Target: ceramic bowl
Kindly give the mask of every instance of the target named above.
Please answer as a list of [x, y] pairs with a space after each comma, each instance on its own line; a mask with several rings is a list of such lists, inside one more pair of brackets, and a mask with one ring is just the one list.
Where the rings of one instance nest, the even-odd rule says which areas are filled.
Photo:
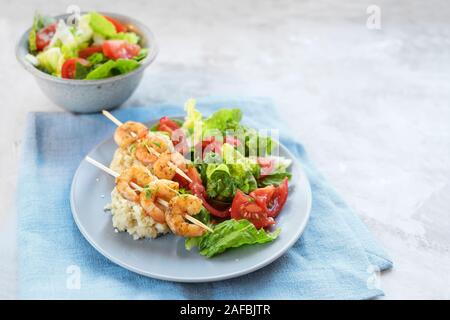
[[[47, 97], [57, 105], [69, 111], [77, 113], [90, 113], [100, 111], [103, 109], [111, 109], [121, 105], [131, 96], [139, 84], [143, 76], [145, 69], [153, 62], [157, 55], [158, 51], [153, 34], [145, 25], [134, 19], [123, 15], [108, 13], [103, 13], [118, 20], [127, 26], [129, 30], [137, 33], [141, 37], [141, 46], [149, 48], [149, 52], [146, 58], [141, 61], [141, 66], [129, 73], [105, 79], [95, 80], [76, 80], [59, 78], [48, 74], [40, 70], [27, 61], [25, 57], [28, 53], [28, 36], [30, 28], [23, 34], [16, 46], [16, 57], [23, 67], [34, 76], [39, 86]], [[64, 19], [69, 15], [61, 15], [54, 17], [57, 19]]]

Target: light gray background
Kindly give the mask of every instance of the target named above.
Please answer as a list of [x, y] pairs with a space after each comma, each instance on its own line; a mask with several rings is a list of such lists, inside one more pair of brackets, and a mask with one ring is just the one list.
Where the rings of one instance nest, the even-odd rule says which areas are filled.
[[[147, 24], [155, 33], [160, 49], [159, 58], [146, 72], [144, 81], [126, 105], [141, 105], [164, 101], [182, 103], [186, 98], [213, 95], [251, 95], [272, 97], [293, 130], [292, 134], [303, 142], [316, 164], [368, 226], [394, 259], [395, 268], [381, 276], [381, 287], [386, 291], [386, 298], [450, 298], [450, 31], [450, 4], [444, 0], [425, 1], [413, 0], [382, 1], [378, 0], [329, 1], [105, 1], [14, 1], [0, 0], [0, 117], [2, 121], [0, 140], [1, 159], [0, 212], [0, 298], [14, 298], [16, 294], [17, 257], [14, 202], [17, 173], [17, 157], [24, 129], [26, 113], [33, 111], [56, 111], [61, 110], [43, 96], [32, 77], [23, 70], [15, 60], [13, 48], [20, 35], [31, 23], [34, 10], [54, 14], [63, 13], [69, 4], [78, 4], [82, 9], [112, 11], [133, 16]], [[366, 26], [367, 8], [372, 3], [381, 8], [381, 30], [369, 30]]]

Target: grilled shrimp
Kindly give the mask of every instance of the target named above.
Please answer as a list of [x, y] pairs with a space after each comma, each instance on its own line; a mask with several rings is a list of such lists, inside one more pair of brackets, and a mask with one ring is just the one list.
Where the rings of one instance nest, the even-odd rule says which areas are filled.
[[145, 167], [133, 166], [124, 170], [116, 180], [116, 185], [117, 189], [122, 196], [127, 200], [135, 202], [139, 202], [139, 197], [136, 190], [130, 186], [131, 181], [132, 182], [142, 187], [151, 183], [155, 178], [149, 174], [148, 170]]
[[124, 148], [130, 145], [137, 140], [145, 136], [148, 132], [148, 128], [143, 124], [138, 122], [128, 121], [117, 128], [114, 134], [114, 140], [120, 147]]
[[180, 236], [189, 237], [197, 237], [202, 235], [206, 232], [202, 227], [196, 226], [198, 225], [188, 223], [185, 219], [185, 215], [195, 215], [201, 211], [202, 205], [202, 201], [197, 197], [193, 195], [185, 194], [184, 195], [180, 195], [173, 198], [172, 199], [169, 204], [169, 209], [166, 213], [166, 221], [169, 227], [173, 233]]
[[165, 139], [155, 135], [142, 139], [137, 145], [135, 154], [136, 158], [140, 161], [145, 165], [149, 165], [153, 163], [158, 160], [158, 156], [154, 153], [161, 153], [165, 152], [168, 148], [168, 146]]
[[158, 178], [172, 180], [176, 173], [176, 169], [177, 167], [184, 171], [186, 170], [185, 158], [181, 154], [177, 152], [171, 153], [166, 152], [166, 153], [161, 154], [157, 161], [154, 163], [153, 168], [154, 173]]
[[140, 195], [140, 203], [142, 207], [148, 215], [152, 217], [155, 221], [161, 223], [165, 223], [165, 208], [157, 202], [158, 199], [162, 199], [166, 201], [169, 201], [176, 196], [177, 196], [179, 187], [177, 182], [172, 181], [168, 180], [158, 180], [152, 182]]
[[165, 223], [165, 214], [164, 209], [161, 205], [156, 202], [157, 199], [156, 194], [151, 186], [149, 188], [144, 190], [140, 195], [140, 203], [146, 214], [153, 218], [156, 222], [161, 223]]

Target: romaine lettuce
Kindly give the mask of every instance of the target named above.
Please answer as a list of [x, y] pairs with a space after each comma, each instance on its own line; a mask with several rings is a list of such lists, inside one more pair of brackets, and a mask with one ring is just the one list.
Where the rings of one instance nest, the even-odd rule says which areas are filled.
[[127, 73], [139, 67], [140, 64], [137, 61], [128, 59], [119, 59], [115, 61], [113, 60], [109, 60], [102, 64], [99, 64], [98, 66], [88, 73], [85, 79], [90, 80], [98, 79], [102, 79], [121, 74]]
[[39, 67], [44, 69], [47, 73], [59, 75], [61, 72], [61, 67], [65, 60], [60, 48], [55, 46], [54, 48], [50, 48], [44, 51], [39, 53], [36, 57], [39, 63]]
[[218, 130], [224, 133], [228, 130], [235, 130], [239, 129], [239, 123], [242, 118], [242, 113], [240, 109], [232, 109], [222, 108], [214, 113], [208, 118], [203, 122], [204, 135], [207, 135], [207, 130]]
[[117, 33], [111, 36], [110, 39], [120, 40], [124, 40], [132, 44], [138, 44], [139, 40], [139, 36], [135, 33], [133, 32], [129, 32], [123, 33], [125, 32], [119, 32], [121, 33]]
[[94, 32], [95, 33], [99, 34], [105, 37], [112, 37], [116, 34], [116, 30], [114, 25], [102, 15], [96, 12], [91, 12], [90, 14], [89, 12], [90, 18], [90, 26]]
[[185, 246], [187, 250], [190, 250], [197, 245], [200, 254], [209, 258], [221, 253], [228, 249], [239, 247], [244, 245], [261, 244], [270, 242], [276, 239], [281, 230], [282, 229], [277, 229], [274, 233], [269, 233], [262, 229], [257, 230], [254, 225], [245, 219], [239, 220], [230, 219], [222, 222], [213, 227], [214, 232], [206, 234], [200, 237], [192, 238], [187, 238], [185, 241]]
[[93, 35], [93, 30], [90, 25], [91, 15], [89, 14], [85, 14], [80, 17], [80, 18], [78, 22], [78, 28], [76, 29], [75, 36], [77, 43], [82, 43], [90, 41]]
[[194, 128], [197, 123], [202, 123], [202, 115], [196, 108], [196, 100], [194, 99], [189, 99], [185, 104], [184, 108], [186, 112], [186, 115], [183, 127], [184, 128], [188, 130], [192, 133], [192, 132]]
[[99, 64], [105, 61], [106, 59], [103, 53], [97, 52], [88, 57], [87, 59], [91, 65], [94, 65]]

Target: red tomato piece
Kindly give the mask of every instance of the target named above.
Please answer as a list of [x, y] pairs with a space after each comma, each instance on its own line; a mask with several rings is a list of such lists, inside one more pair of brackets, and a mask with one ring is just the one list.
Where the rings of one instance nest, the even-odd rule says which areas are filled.
[[[166, 115], [159, 120], [159, 125], [162, 126], [164, 125], [172, 130], [175, 130], [180, 128], [180, 126], [174, 121], [168, 117]], [[161, 131], [163, 131], [162, 129]]]
[[79, 63], [85, 66], [89, 66], [89, 62], [87, 60], [80, 58], [72, 58], [67, 60], [66, 60], [62, 66], [61, 73], [61, 77], [64, 78], [69, 79], [73, 79], [75, 78], [76, 68], [76, 63]]
[[87, 58], [95, 53], [98, 53], [103, 51], [103, 49], [101, 45], [94, 45], [81, 50], [77, 53], [80, 58], [87, 59]]
[[276, 217], [279, 213], [283, 207], [287, 199], [288, 195], [288, 178], [286, 177], [281, 184], [277, 187], [273, 186], [269, 186], [262, 188], [257, 189], [251, 192], [250, 196], [254, 198], [257, 203], [262, 207], [264, 207], [269, 217]]
[[271, 185], [266, 187], [256, 189], [250, 193], [250, 196], [253, 197], [258, 204], [263, 207], [266, 208], [272, 199], [276, 190], [276, 186]]
[[131, 44], [124, 40], [107, 40], [102, 43], [103, 54], [107, 57], [114, 60], [121, 59], [130, 59], [138, 55], [140, 51], [140, 46], [135, 44]]
[[255, 225], [255, 227], [259, 229], [268, 227], [274, 224], [275, 222], [273, 218], [268, 216], [265, 208], [258, 204], [252, 197], [245, 194], [242, 191], [238, 190], [233, 200], [231, 208], [231, 218], [236, 219], [234, 220], [246, 219]]
[[50, 42], [56, 31], [56, 29], [57, 23], [53, 23], [43, 28], [36, 33], [36, 47], [38, 51], [42, 51]]
[[176, 151], [184, 155], [189, 151], [188, 144], [184, 133], [176, 122], [169, 118], [170, 117], [165, 116], [160, 119], [157, 130], [160, 131], [164, 131], [170, 134], [170, 137], [175, 147]]
[[116, 30], [116, 32], [120, 33], [121, 32], [127, 32], [127, 27], [122, 24], [122, 23], [115, 19], [111, 17], [104, 15], [105, 18], [113, 24]]

